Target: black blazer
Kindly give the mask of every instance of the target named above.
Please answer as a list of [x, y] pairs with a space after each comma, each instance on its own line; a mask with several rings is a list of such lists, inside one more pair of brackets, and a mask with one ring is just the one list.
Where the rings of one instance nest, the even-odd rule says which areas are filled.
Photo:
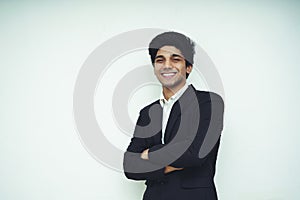
[[[128, 179], [139, 180], [146, 180], [147, 189], [144, 195], [144, 200], [148, 199], [155, 200], [159, 199], [172, 200], [188, 199], [192, 200], [201, 199], [213, 200], [217, 199], [216, 191], [214, 181], [216, 159], [220, 142], [220, 137], [223, 126], [223, 118], [224, 104], [222, 98], [218, 95], [212, 92], [198, 91], [191, 85], [187, 89], [180, 98], [173, 106], [170, 114], [165, 132], [165, 144], [162, 144], [161, 139], [162, 134], [160, 126], [157, 133], [150, 133], [150, 137], [137, 137], [137, 126], [134, 135], [124, 155], [124, 161], [123, 163], [125, 175]], [[141, 166], [143, 162], [159, 164], [163, 160], [156, 159], [155, 152], [161, 150], [169, 144], [176, 135], [180, 125], [182, 112], [179, 101], [182, 98], [187, 98], [190, 92], [195, 92], [198, 101], [197, 106], [199, 106], [200, 117], [198, 121], [194, 121], [191, 117], [190, 123], [198, 124], [197, 132], [187, 149], [178, 157], [172, 162], [153, 170], [142, 170], [138, 172], [132, 172], [129, 168], [134, 165], [134, 167]], [[160, 105], [158, 100], [145, 107], [141, 111], [136, 125], [143, 127], [150, 123], [149, 111], [151, 107]], [[167, 165], [184, 168], [183, 170], [172, 172], [164, 175], [164, 166]], [[139, 156], [144, 150], [149, 148], [149, 161], [142, 160]], [[158, 189], [162, 187], [174, 188], [174, 190], [163, 189], [163, 193]], [[193, 110], [189, 108], [188, 117], [193, 116]], [[162, 112], [162, 108], [158, 116], [161, 123]], [[136, 153], [134, 160], [132, 153]], [[166, 155], [172, 156], [172, 152]]]

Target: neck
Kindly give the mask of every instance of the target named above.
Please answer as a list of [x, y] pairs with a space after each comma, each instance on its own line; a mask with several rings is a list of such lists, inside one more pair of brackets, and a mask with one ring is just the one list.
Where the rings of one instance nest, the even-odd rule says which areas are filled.
[[185, 82], [182, 84], [178, 85], [174, 87], [167, 87], [163, 86], [163, 94], [166, 100], [170, 100], [168, 99], [171, 97], [176, 93], [184, 86], [186, 82]]

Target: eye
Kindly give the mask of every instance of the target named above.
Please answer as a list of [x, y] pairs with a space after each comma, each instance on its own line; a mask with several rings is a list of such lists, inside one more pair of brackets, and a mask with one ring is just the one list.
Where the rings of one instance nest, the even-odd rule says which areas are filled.
[[157, 63], [162, 63], [163, 61], [163, 59], [158, 59], [154, 61]]
[[182, 58], [177, 57], [173, 58], [173, 61], [176, 62], [180, 62], [182, 60], [180, 59]]

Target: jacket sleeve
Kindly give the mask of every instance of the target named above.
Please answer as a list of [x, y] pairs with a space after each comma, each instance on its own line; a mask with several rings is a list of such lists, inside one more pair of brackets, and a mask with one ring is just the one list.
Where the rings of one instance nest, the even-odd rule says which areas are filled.
[[[157, 180], [162, 178], [165, 176], [164, 171], [165, 167], [160, 167], [159, 164], [149, 162], [149, 160], [145, 160], [140, 157], [142, 152], [146, 149], [150, 148], [150, 144], [149, 139], [148, 137], [137, 137], [136, 132], [137, 127], [135, 130], [134, 135], [133, 137], [125, 153], [124, 152], [123, 166], [125, 175], [128, 179], [137, 180]], [[148, 119], [147, 112], [143, 109], [140, 113], [137, 123], [137, 125], [142, 126], [146, 125], [148, 123]]]
[[[124, 155], [124, 161], [123, 163], [125, 176], [129, 179], [138, 180], [155, 180], [160, 179], [164, 177], [164, 167], [160, 168], [158, 164], [152, 163], [147, 160], [143, 160], [140, 156], [143, 150], [147, 149], [147, 147], [142, 147], [142, 145], [141, 144], [145, 141], [139, 141], [142, 139], [138, 138], [132, 138], [129, 146], [127, 150]], [[156, 169], [158, 170], [151, 171], [151, 169]]]
[[[179, 168], [184, 167], [182, 168], [188, 167], [201, 166], [206, 160], [210, 154], [218, 150], [220, 140], [220, 136], [223, 128], [223, 121], [224, 105], [223, 100], [219, 97], [206, 102], [201, 106], [201, 119], [199, 123], [198, 130], [196, 136], [192, 139], [193, 141], [189, 138], [185, 140], [180, 141], [176, 143], [162, 144], [154, 146], [149, 149], [149, 161], [156, 163], [163, 159], [160, 154], [155, 154], [155, 150], [156, 151], [163, 148], [166, 150], [164, 156], [171, 157], [174, 161], [168, 165]], [[182, 146], [180, 143], [184, 144], [185, 143], [191, 144], [183, 154], [179, 158], [174, 152], [174, 148]], [[169, 148], [165, 148], [168, 144]]]

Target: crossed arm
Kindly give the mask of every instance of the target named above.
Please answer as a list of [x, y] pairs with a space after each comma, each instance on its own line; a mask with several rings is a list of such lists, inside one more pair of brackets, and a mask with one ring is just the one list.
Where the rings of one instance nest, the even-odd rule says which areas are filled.
[[[169, 165], [164, 168], [164, 172], [165, 174], [169, 173], [173, 171], [176, 171], [184, 169], [185, 168], [179, 168], [173, 167]], [[141, 153], [141, 159], [148, 160], [149, 160], [149, 155], [148, 157], [149, 149], [149, 148], [145, 150]]]
[[[213, 135], [219, 136], [214, 139], [216, 142], [216, 146], [223, 127], [223, 100], [214, 103], [214, 105], [218, 111], [216, 116], [212, 116], [210, 120], [202, 120], [198, 128], [197, 136], [188, 144], [191, 144], [187, 150], [178, 158], [176, 160], [176, 153], [172, 152], [172, 148], [164, 148], [168, 144], [158, 144], [154, 146], [149, 145], [146, 138], [132, 138], [131, 142], [124, 157], [124, 163], [130, 164], [138, 166], [138, 161], [161, 165], [161, 161], [165, 158], [174, 158], [175, 161], [165, 166], [153, 171], [145, 172], [131, 173], [133, 172], [126, 172], [126, 167], [124, 167], [126, 177], [130, 179], [139, 180], [156, 180], [164, 177], [168, 173], [179, 170], [184, 170], [184, 168], [196, 166], [200, 166], [204, 163], [208, 156], [199, 157], [199, 152], [204, 140], [208, 127], [212, 123], [212, 128]], [[159, 160], [158, 158], [163, 155], [158, 154], [160, 149], [167, 149], [166, 153]], [[134, 152], [136, 157], [135, 160], [129, 158], [133, 157], [128, 154], [128, 150], [130, 152]], [[173, 150], [174, 150], [177, 144], [184, 143], [187, 141], [180, 141], [175, 144], [169, 144], [170, 146], [174, 145]], [[138, 122], [138, 124], [141, 119], [142, 115], [140, 115]], [[212, 150], [214, 146], [209, 149]], [[208, 151], [207, 155], [210, 153]]]
[[124, 166], [125, 176], [130, 179], [137, 180], [158, 180], [163, 178], [166, 174], [176, 170], [181, 170], [180, 168], [176, 168], [171, 166], [167, 166], [163, 167], [161, 164], [151, 163], [148, 156], [149, 148], [145, 149], [147, 145], [146, 143], [147, 143], [146, 139], [138, 138], [133, 138], [132, 137], [131, 142], [127, 150], [124, 155]]

